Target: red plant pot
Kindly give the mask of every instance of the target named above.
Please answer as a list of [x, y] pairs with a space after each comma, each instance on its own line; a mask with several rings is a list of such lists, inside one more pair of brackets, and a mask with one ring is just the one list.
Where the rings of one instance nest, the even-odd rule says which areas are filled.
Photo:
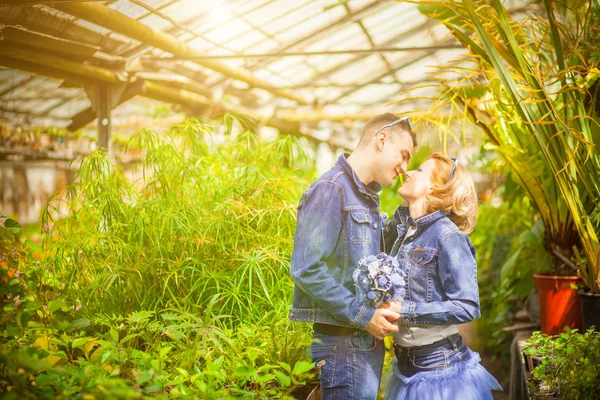
[[549, 335], [555, 335], [561, 333], [565, 326], [578, 329], [582, 333], [582, 326], [581, 303], [577, 290], [571, 287], [581, 283], [581, 278], [574, 276], [558, 276], [539, 274], [534, 274], [534, 284], [538, 290], [540, 309], [540, 315], [541, 331]]

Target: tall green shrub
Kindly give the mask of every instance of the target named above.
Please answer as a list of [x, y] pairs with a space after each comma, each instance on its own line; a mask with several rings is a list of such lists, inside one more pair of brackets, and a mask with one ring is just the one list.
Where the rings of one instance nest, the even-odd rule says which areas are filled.
[[[200, 313], [216, 295], [219, 312], [230, 317], [231, 325], [241, 321], [258, 321], [273, 310], [280, 311], [289, 305], [292, 283], [288, 275], [295, 224], [295, 206], [311, 170], [301, 146], [290, 135], [272, 143], [264, 143], [249, 131], [232, 137], [230, 128], [222, 132], [213, 132], [213, 127], [196, 120], [190, 120], [164, 134], [143, 130], [131, 138], [128, 147], [141, 152], [141, 165], [135, 170], [141, 177], [132, 183], [104, 153], [94, 152], [78, 160], [79, 172], [77, 181], [64, 189], [69, 194], [59, 205], [51, 200], [44, 216], [44, 225], [54, 223], [53, 234], [61, 238], [56, 263], [69, 287], [87, 309], [100, 313], [127, 313], [138, 310], [160, 310], [172, 307]], [[67, 210], [60, 218], [55, 218], [60, 210]]]

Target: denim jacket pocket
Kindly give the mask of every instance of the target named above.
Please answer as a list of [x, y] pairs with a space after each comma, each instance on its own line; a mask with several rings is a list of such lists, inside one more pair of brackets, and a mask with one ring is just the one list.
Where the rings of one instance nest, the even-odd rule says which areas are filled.
[[367, 210], [351, 210], [350, 213], [352, 221], [351, 222], [351, 238], [354, 243], [359, 244], [367, 244], [371, 243], [372, 239], [371, 224], [371, 218]]
[[435, 251], [430, 249], [424, 248], [416, 248], [411, 250], [409, 254], [409, 259], [412, 264], [413, 265], [420, 268], [430, 263], [433, 259], [435, 255]]

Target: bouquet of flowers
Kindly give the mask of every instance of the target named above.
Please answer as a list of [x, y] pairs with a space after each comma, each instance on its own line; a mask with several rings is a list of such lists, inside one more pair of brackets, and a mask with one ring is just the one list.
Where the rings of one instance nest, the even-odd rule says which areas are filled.
[[356, 288], [357, 296], [361, 299], [368, 299], [374, 307], [378, 307], [381, 303], [404, 299], [406, 285], [405, 272], [401, 270], [396, 259], [384, 253], [381, 253], [375, 256], [371, 255], [359, 261], [359, 267], [353, 272], [353, 278]]

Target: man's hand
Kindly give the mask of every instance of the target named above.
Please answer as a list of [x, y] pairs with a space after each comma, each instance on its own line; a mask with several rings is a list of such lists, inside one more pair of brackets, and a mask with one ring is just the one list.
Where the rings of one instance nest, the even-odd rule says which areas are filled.
[[388, 334], [398, 332], [398, 327], [395, 323], [399, 320], [400, 314], [396, 312], [388, 310], [384, 308], [378, 308], [366, 328], [366, 331], [371, 334], [378, 339], [383, 340]]

